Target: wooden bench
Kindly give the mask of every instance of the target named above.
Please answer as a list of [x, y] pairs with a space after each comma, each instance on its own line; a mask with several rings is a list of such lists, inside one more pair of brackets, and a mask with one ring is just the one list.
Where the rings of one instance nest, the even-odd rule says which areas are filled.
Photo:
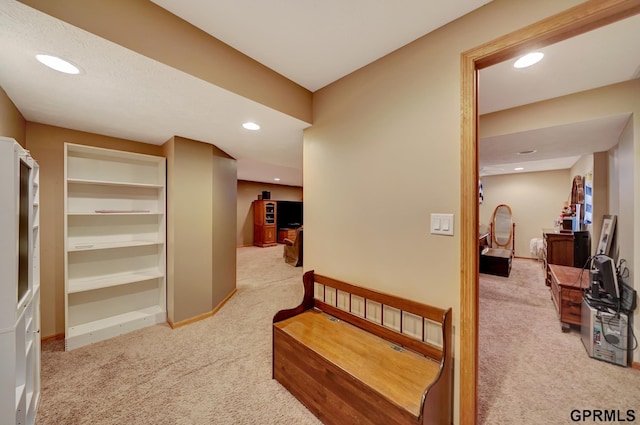
[[325, 424], [416, 424], [443, 425], [452, 423], [453, 361], [451, 349], [452, 326], [450, 309], [445, 310], [345, 283], [309, 271], [303, 275], [304, 293], [303, 301], [298, 307], [278, 312], [273, 318], [273, 376]]

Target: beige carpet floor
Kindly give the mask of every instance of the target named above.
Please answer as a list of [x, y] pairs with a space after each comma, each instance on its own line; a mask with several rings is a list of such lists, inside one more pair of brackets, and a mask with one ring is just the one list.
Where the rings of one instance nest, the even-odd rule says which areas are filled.
[[[110, 425], [131, 424], [319, 424], [316, 418], [271, 377], [271, 318], [278, 310], [298, 305], [302, 296], [301, 269], [286, 265], [281, 257], [282, 246], [270, 248], [238, 248], [238, 292], [214, 317], [174, 330], [165, 325], [157, 325], [65, 353], [63, 341], [44, 344], [42, 355], [42, 395], [37, 421], [39, 425], [104, 424]], [[562, 334], [538, 262], [516, 259], [510, 279], [481, 274], [479, 424], [569, 424], [571, 409], [636, 409], [636, 417], [640, 418], [640, 371], [626, 369], [588, 358], [576, 332]]]
[[544, 283], [544, 270], [536, 260], [514, 259], [511, 275], [507, 278], [480, 274], [479, 374], [479, 423], [487, 424], [572, 424], [571, 413], [574, 409], [620, 410], [624, 419], [628, 409], [635, 409], [635, 420], [640, 422], [640, 371], [622, 367], [590, 358], [582, 344], [579, 331], [574, 329], [567, 333], [562, 332], [548, 288]]
[[278, 310], [298, 305], [302, 298], [302, 268], [289, 267], [282, 259], [282, 246], [262, 249], [255, 247], [238, 249], [238, 291], [215, 316], [174, 330], [165, 325], [157, 325], [65, 353], [62, 341], [43, 345], [42, 357], [42, 393], [37, 420], [38, 424], [64, 425], [79, 424], [136, 425], [193, 424], [320, 424], [313, 415], [271, 377], [271, 319]]

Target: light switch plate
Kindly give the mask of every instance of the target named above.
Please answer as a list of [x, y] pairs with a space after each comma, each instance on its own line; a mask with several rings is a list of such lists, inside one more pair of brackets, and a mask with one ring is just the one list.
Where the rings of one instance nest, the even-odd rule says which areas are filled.
[[439, 213], [437, 214], [431, 214], [431, 223], [430, 232], [431, 234], [450, 235], [454, 235], [454, 214], [443, 214]]

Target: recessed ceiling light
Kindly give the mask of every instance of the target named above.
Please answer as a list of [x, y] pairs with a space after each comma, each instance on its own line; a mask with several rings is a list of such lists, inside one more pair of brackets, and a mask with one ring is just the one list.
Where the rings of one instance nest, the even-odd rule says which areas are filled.
[[253, 122], [246, 122], [243, 124], [242, 125], [245, 129], [255, 131], [260, 129], [260, 126], [257, 124]]
[[44, 54], [39, 54], [35, 56], [37, 60], [46, 66], [50, 68], [63, 73], [72, 74], [79, 74], [80, 70], [78, 67], [67, 61], [58, 57]]
[[525, 150], [523, 151], [517, 152], [517, 155], [525, 155], [532, 154], [536, 152], [536, 150]]
[[532, 65], [539, 62], [545, 55], [541, 52], [534, 52], [525, 55], [519, 58], [514, 64], [514, 68], [524, 68]]
[[274, 181], [279, 181], [282, 179], [278, 178], [274, 178]]
[[513, 169], [516, 171], [521, 171], [525, 169], [522, 167], [517, 167]]

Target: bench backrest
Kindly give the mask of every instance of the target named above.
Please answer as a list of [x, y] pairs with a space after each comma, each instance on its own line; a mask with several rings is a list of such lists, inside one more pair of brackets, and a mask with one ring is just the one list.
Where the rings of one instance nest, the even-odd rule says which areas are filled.
[[325, 276], [314, 274], [314, 306], [330, 315], [346, 321], [388, 340], [438, 361], [442, 361], [444, 336], [442, 326], [446, 319], [446, 310], [342, 282]]
[[419, 424], [450, 424], [452, 419], [453, 371], [451, 309], [442, 309], [395, 296], [360, 287], [308, 271], [303, 275], [304, 294], [302, 302], [298, 307], [278, 312], [272, 321], [276, 323], [310, 309], [315, 308], [401, 346], [415, 351], [440, 363], [440, 369], [437, 378], [428, 386], [423, 395]]
[[451, 311], [390, 295], [350, 284], [309, 271], [304, 274], [303, 281], [305, 294], [301, 305], [287, 314], [287, 310], [279, 313], [282, 317], [274, 316], [274, 322], [314, 307], [388, 340], [438, 361], [443, 359], [443, 350], [447, 352], [451, 341]]

